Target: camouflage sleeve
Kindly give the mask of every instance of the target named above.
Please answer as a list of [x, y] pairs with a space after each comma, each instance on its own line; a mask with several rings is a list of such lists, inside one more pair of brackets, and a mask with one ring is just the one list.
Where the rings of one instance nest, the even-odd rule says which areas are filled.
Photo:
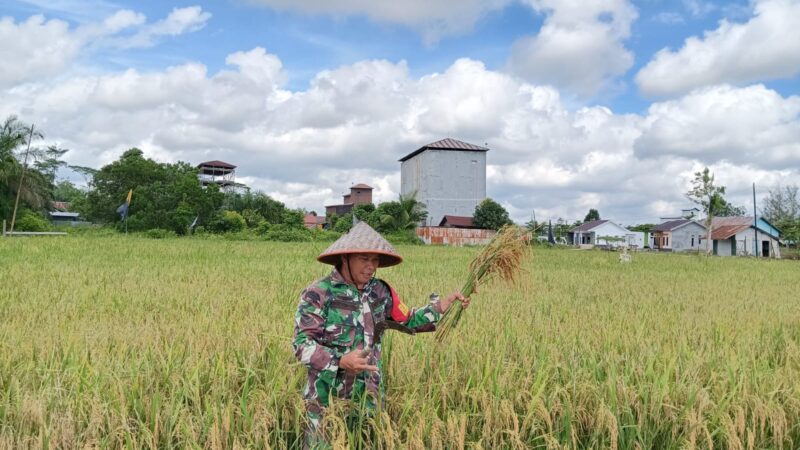
[[318, 371], [333, 371], [334, 377], [338, 369], [339, 360], [342, 355], [335, 350], [320, 343], [324, 330], [326, 320], [324, 302], [326, 294], [324, 290], [311, 287], [302, 292], [295, 317], [295, 326], [293, 344], [293, 349], [298, 360], [310, 369]]
[[435, 331], [436, 327], [435, 325], [439, 320], [441, 316], [438, 305], [440, 298], [438, 294], [434, 293], [431, 294], [429, 304], [420, 308], [412, 308], [409, 314], [409, 318], [405, 325], [408, 327], [413, 329], [417, 332], [426, 332]]

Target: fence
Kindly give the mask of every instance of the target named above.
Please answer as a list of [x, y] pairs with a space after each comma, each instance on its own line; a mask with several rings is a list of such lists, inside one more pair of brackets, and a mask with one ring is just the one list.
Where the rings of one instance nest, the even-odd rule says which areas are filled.
[[417, 236], [423, 240], [426, 244], [459, 246], [468, 245], [486, 245], [497, 233], [493, 230], [440, 227], [417, 227], [416, 232]]
[[2, 231], [2, 237], [11, 236], [61, 236], [65, 236], [68, 234], [65, 232], [19, 232], [15, 231], [13, 232], [7, 231], [7, 225], [6, 220], [3, 220]]

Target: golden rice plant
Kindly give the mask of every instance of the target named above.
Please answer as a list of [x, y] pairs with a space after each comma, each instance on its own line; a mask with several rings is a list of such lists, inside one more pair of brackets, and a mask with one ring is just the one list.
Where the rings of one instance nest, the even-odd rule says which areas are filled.
[[[527, 233], [521, 228], [515, 225], [505, 225], [470, 264], [468, 277], [460, 292], [466, 297], [470, 297], [479, 285], [487, 284], [494, 279], [499, 278], [507, 282], [512, 282], [520, 270], [530, 252], [530, 247], [526, 239]], [[457, 302], [444, 312], [437, 327], [436, 338], [441, 343], [452, 329], [456, 327], [460, 320], [463, 310], [462, 304]]]

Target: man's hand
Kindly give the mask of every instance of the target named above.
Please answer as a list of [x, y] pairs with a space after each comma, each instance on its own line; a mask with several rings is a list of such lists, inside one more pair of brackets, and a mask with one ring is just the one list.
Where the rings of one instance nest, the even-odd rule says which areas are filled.
[[462, 308], [467, 308], [470, 304], [470, 298], [466, 298], [458, 291], [452, 293], [443, 299], [441, 299], [438, 306], [439, 306], [440, 313], [445, 313], [452, 305], [456, 301], [460, 301], [462, 305]]
[[365, 371], [374, 372], [378, 370], [377, 366], [368, 364], [368, 359], [369, 353], [363, 350], [357, 349], [346, 354], [340, 358], [339, 367], [352, 374], [356, 374]]

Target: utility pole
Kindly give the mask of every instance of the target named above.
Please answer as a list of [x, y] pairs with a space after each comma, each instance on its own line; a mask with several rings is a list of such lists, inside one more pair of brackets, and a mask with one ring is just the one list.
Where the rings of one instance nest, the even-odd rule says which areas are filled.
[[759, 243], [758, 234], [757, 219], [756, 198], [755, 183], [753, 183], [753, 198], [754, 218], [754, 222], [753, 227], [754, 225], [755, 241], [754, 239], [755, 253], [756, 257], [760, 256], [759, 255]]
[[23, 168], [19, 183], [14, 207], [10, 227], [10, 233], [13, 233], [14, 229], [16, 215], [21, 192], [22, 190], [24, 179], [26, 173], [28, 157], [29, 157], [31, 143], [34, 130], [34, 124], [32, 124], [30, 130], [29, 137], [29, 141], [27, 147], [23, 164]]

